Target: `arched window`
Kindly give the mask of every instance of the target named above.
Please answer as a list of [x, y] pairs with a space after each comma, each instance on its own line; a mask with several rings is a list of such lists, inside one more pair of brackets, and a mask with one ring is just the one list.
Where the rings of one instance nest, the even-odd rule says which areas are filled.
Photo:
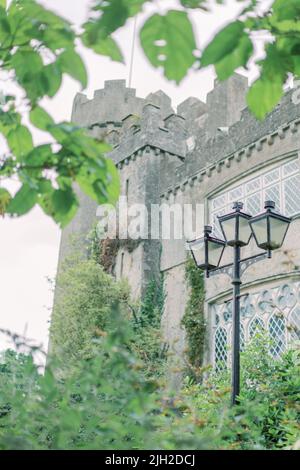
[[263, 171], [259, 171], [251, 176], [247, 176], [243, 178], [237, 183], [233, 184], [210, 200], [210, 219], [217, 237], [221, 235], [220, 225], [217, 216], [231, 211], [233, 202], [238, 200], [244, 203], [246, 212], [255, 215], [262, 211], [266, 200], [273, 200], [276, 204], [277, 210], [289, 216], [299, 214], [300, 202], [300, 171], [298, 158], [294, 158], [289, 161], [284, 160], [277, 168], [269, 168]]
[[215, 333], [214, 351], [215, 353], [215, 367], [217, 371], [219, 371], [225, 369], [227, 365], [228, 354], [227, 349], [227, 333], [225, 329], [226, 328], [218, 327]]
[[286, 347], [286, 336], [285, 319], [277, 314], [273, 314], [270, 318], [268, 327], [271, 343], [270, 352], [273, 357], [279, 357], [284, 351]]
[[295, 341], [296, 340], [300, 340], [300, 308], [298, 305], [291, 313], [289, 316], [288, 321], [288, 329], [290, 333], [291, 339]]
[[[253, 338], [255, 334], [260, 332], [265, 333], [270, 340], [269, 352], [274, 357], [279, 357], [288, 346], [288, 342], [293, 348], [293, 342], [300, 340], [300, 282], [293, 282], [287, 281], [287, 282], [267, 290], [267, 288], [242, 296], [241, 301], [241, 316], [240, 347], [241, 351], [245, 350], [247, 346], [247, 342]], [[212, 362], [214, 362], [217, 371], [224, 367], [224, 363], [230, 366], [230, 350], [232, 339], [232, 301], [225, 301], [222, 303], [216, 303], [211, 305], [214, 332], [212, 340]]]
[[249, 326], [249, 337], [250, 339], [256, 335], [256, 334], [261, 332], [264, 328], [264, 323], [262, 319], [258, 317], [254, 317], [250, 323]]

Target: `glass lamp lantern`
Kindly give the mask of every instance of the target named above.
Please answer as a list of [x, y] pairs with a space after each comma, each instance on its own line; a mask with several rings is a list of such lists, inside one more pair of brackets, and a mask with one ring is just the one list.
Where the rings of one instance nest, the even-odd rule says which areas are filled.
[[243, 207], [243, 203], [239, 202], [235, 202], [233, 205], [233, 210], [231, 213], [224, 215], [218, 217], [224, 238], [229, 246], [246, 246], [249, 242], [252, 235], [251, 228], [249, 224], [251, 217], [252, 216], [242, 211]]
[[291, 219], [274, 211], [275, 207], [275, 203], [272, 201], [265, 201], [265, 207], [266, 211], [252, 218], [249, 223], [256, 242], [258, 247], [268, 251], [269, 253], [273, 250], [280, 248], [283, 243], [291, 221]]
[[211, 236], [212, 230], [212, 226], [204, 226], [204, 237], [188, 242], [189, 247], [192, 253], [195, 263], [197, 267], [203, 270], [208, 274], [209, 270], [218, 267], [220, 263], [226, 244], [224, 241], [217, 238]]

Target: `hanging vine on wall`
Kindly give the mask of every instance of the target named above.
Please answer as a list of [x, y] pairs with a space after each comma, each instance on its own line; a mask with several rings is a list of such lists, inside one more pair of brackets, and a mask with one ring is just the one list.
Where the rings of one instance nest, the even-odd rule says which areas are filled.
[[[164, 375], [164, 367], [166, 363], [166, 359], [167, 345], [163, 343], [161, 333], [161, 320], [164, 303], [163, 274], [156, 278], [150, 279], [145, 287], [143, 296], [140, 302], [134, 302], [129, 298], [122, 298], [123, 303], [130, 313], [131, 323], [134, 333], [131, 344], [132, 349], [141, 360], [143, 364], [143, 372], [148, 379], [154, 380], [161, 379]], [[135, 240], [131, 239], [99, 239], [96, 227], [90, 233], [88, 237], [89, 241], [89, 247], [88, 252], [89, 256], [96, 264], [100, 264], [104, 271], [110, 275], [114, 273], [117, 255], [120, 250], [125, 250], [130, 254], [144, 241], [140, 239]]]
[[133, 345], [133, 349], [137, 355], [142, 359], [145, 366], [144, 372], [147, 377], [155, 380], [163, 377], [167, 358], [166, 354], [167, 350], [167, 345], [162, 341], [161, 328], [161, 319], [163, 311], [165, 295], [163, 285], [163, 277], [162, 273], [158, 279], [154, 279], [149, 280], [144, 292], [136, 320], [134, 324], [135, 335]]
[[190, 296], [186, 306], [185, 313], [182, 319], [182, 324], [185, 328], [187, 339], [187, 356], [189, 363], [189, 375], [190, 373], [195, 379], [197, 375], [196, 371], [202, 366], [204, 353], [206, 334], [206, 323], [204, 315], [204, 303], [205, 297], [204, 276], [195, 265], [192, 259], [189, 259], [186, 264], [186, 279], [190, 288]]
[[116, 262], [117, 255], [119, 250], [124, 250], [128, 252], [128, 253], [132, 253], [139, 245], [143, 241], [140, 239], [118, 239], [120, 238], [113, 239], [107, 238], [99, 241], [100, 246], [100, 254], [99, 261], [102, 266], [107, 273], [113, 274]]
[[151, 324], [154, 326], [160, 326], [161, 318], [163, 310], [164, 302], [163, 275], [161, 274], [159, 280], [151, 279], [148, 283], [144, 293], [141, 305], [140, 312], [140, 319], [141, 323], [147, 324]]
[[140, 244], [144, 240], [138, 239], [132, 239], [106, 238], [100, 239], [97, 233], [97, 229], [98, 228], [94, 227], [88, 237], [89, 241], [89, 246], [90, 256], [97, 262], [102, 265], [104, 271], [113, 275], [115, 267], [118, 251], [122, 249], [127, 251], [128, 253], [132, 253]]

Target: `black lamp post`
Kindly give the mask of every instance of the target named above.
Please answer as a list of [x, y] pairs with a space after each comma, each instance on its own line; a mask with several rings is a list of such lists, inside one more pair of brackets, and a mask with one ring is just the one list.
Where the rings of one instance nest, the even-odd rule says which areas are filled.
[[[211, 236], [212, 230], [210, 226], [204, 226], [204, 236], [199, 239], [188, 242], [195, 262], [198, 267], [206, 272], [206, 277], [210, 277], [213, 274], [224, 273], [231, 274], [233, 287], [233, 317], [232, 350], [232, 386], [231, 401], [232, 405], [237, 404], [240, 391], [240, 300], [241, 270], [245, 270], [250, 265], [262, 259], [271, 258], [271, 251], [281, 247], [285, 238], [291, 219], [273, 211], [275, 204], [273, 201], [266, 201], [265, 206], [266, 211], [254, 217], [242, 211], [243, 207], [243, 203], [239, 202], [235, 202], [233, 206], [233, 211], [228, 214], [218, 217], [224, 238], [223, 240]], [[264, 253], [247, 258], [241, 260], [241, 248], [249, 244], [252, 235], [253, 235], [258, 247], [266, 251]], [[226, 246], [233, 247], [234, 252], [233, 263], [220, 267], [220, 263], [224, 250]]]

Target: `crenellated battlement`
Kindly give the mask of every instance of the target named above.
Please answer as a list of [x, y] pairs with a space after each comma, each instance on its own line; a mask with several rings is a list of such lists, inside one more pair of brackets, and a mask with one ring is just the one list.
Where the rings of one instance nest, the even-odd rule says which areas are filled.
[[[244, 155], [248, 158], [254, 147], [258, 149], [268, 141], [269, 145], [280, 133], [280, 129], [287, 129], [288, 124], [297, 121], [294, 125], [298, 126], [299, 106], [291, 105], [291, 91], [286, 94], [280, 104], [263, 122], [258, 122], [246, 107], [247, 79], [241, 75], [235, 74], [225, 82], [215, 81], [214, 88], [207, 96], [207, 104], [194, 97], [189, 97], [177, 106], [177, 113], [172, 106], [171, 99], [161, 90], [150, 94], [145, 98], [138, 98], [134, 89], [126, 87], [125, 80], [106, 81], [103, 89], [95, 91], [93, 99], [89, 100], [81, 93], [77, 94], [74, 101], [72, 120], [81, 125], [86, 126], [95, 137], [104, 138], [112, 145], [113, 149], [109, 155], [120, 169], [132, 159], [141, 154], [147, 146], [164, 155], [173, 157], [162, 163], [160, 179], [160, 195], [180, 187], [190, 180], [202, 179], [214, 171], [220, 171], [224, 165], [229, 166], [232, 159], [241, 160]], [[178, 169], [179, 161], [182, 163]]]

